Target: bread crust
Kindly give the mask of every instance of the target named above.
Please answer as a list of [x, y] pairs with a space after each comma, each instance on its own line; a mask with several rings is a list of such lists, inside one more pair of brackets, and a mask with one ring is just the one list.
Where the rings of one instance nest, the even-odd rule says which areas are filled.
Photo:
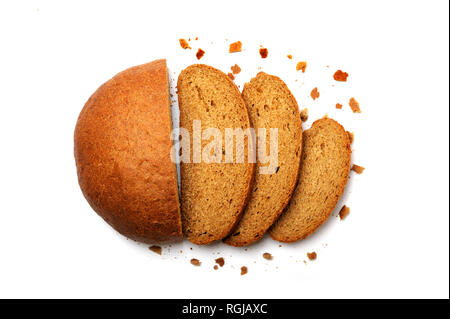
[[[348, 180], [350, 170], [351, 156], [351, 146], [348, 134], [346, 132], [343, 126], [336, 121], [330, 118], [323, 118], [315, 121], [310, 129], [303, 133], [307, 135], [309, 131], [314, 129], [321, 124], [327, 124], [332, 125], [339, 130], [340, 137], [345, 140], [344, 153], [344, 157], [345, 161], [342, 170], [344, 174], [344, 177], [342, 181], [337, 187], [336, 195], [329, 205], [330, 208], [317, 220], [310, 223], [312, 224], [308, 229], [308, 231], [295, 234], [290, 234], [289, 236], [283, 235], [281, 233], [277, 227], [280, 220], [286, 217], [284, 214], [288, 211], [293, 200], [296, 195], [295, 191], [290, 203], [286, 208], [285, 211], [269, 231], [270, 236], [275, 240], [286, 243], [293, 242], [304, 239], [316, 231], [328, 218], [334, 209], [339, 199], [343, 193]], [[301, 176], [302, 166], [306, 163], [302, 161], [300, 169], [300, 174]], [[299, 183], [303, 182], [302, 181], [299, 175]], [[303, 148], [303, 152], [305, 152], [306, 148]]]
[[80, 188], [91, 207], [109, 224], [121, 234], [134, 240], [146, 243], [162, 243], [182, 240], [180, 208], [178, 194], [176, 166], [170, 159], [170, 151], [173, 144], [170, 138], [172, 124], [171, 122], [168, 78], [165, 60], [157, 60], [149, 63], [133, 67], [121, 72], [105, 83], [90, 97], [79, 116], [74, 133], [74, 152]]
[[[244, 199], [239, 207], [238, 211], [239, 211], [235, 218], [225, 230], [219, 235], [215, 237], [205, 237], [207, 236], [200, 237], [190, 236], [185, 233], [186, 238], [193, 243], [199, 245], [206, 245], [218, 240], [220, 240], [227, 236], [238, 224], [243, 214], [243, 212], [250, 198], [251, 192], [255, 178], [255, 173], [256, 163], [248, 163], [249, 171], [248, 178], [245, 183], [248, 186], [243, 191], [243, 197]], [[177, 85], [178, 90], [179, 90], [182, 79], [185, 73], [189, 72], [190, 69], [197, 68], [201, 68], [206, 69], [217, 74], [233, 88], [234, 92], [242, 105], [245, 112], [246, 119], [248, 123], [248, 127], [251, 127], [250, 119], [243, 99], [239, 90], [235, 84], [226, 74], [219, 70], [208, 65], [202, 64], [193, 64], [184, 69], [180, 74], [178, 78]], [[183, 100], [180, 94], [178, 94], [178, 99], [180, 111], [180, 125], [185, 121], [183, 109], [184, 105]], [[183, 167], [186, 163], [180, 163], [181, 169], [181, 200], [182, 212], [183, 210], [183, 201], [184, 189], [182, 179], [183, 181]], [[184, 224], [183, 226], [183, 232], [184, 230]]]

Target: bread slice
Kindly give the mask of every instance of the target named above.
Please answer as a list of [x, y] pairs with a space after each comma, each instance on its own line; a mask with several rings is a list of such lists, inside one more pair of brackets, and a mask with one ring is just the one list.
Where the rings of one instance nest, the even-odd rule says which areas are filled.
[[175, 241], [183, 239], [182, 232], [176, 168], [175, 163], [171, 162], [170, 152], [173, 144], [170, 138], [172, 124], [170, 110], [168, 77], [165, 60], [159, 60], [133, 67], [118, 74], [104, 84], [90, 97], [80, 114], [76, 125], [74, 137], [74, 152], [79, 182], [82, 192], [93, 209], [109, 224], [120, 233], [132, 239], [146, 243], [159, 243]]
[[325, 222], [333, 210], [344, 190], [349, 174], [350, 169], [351, 149], [348, 135], [343, 127], [335, 121], [329, 118], [323, 118], [313, 123], [312, 127], [303, 133], [303, 147], [299, 181], [296, 189], [288, 207], [270, 230], [270, 234], [273, 239], [283, 242], [291, 242], [306, 238]]
[[[236, 155], [231, 163], [224, 163], [226, 157], [220, 154], [222, 163], [194, 163], [192, 154], [190, 163], [181, 162], [181, 207], [183, 231], [188, 240], [196, 244], [207, 244], [223, 238], [230, 233], [240, 219], [244, 208], [248, 200], [254, 178], [255, 164], [248, 161], [248, 143], [253, 147], [251, 139], [244, 138], [245, 155], [243, 163], [236, 163]], [[222, 153], [225, 153], [225, 128], [240, 128], [244, 130], [250, 128], [250, 122], [245, 104], [239, 91], [235, 85], [223, 72], [206, 65], [192, 65], [182, 71], [179, 77], [177, 86], [180, 111], [180, 127], [187, 129], [190, 134], [190, 149], [193, 154], [193, 120], [200, 120], [203, 129], [210, 127], [219, 129], [222, 135]], [[202, 140], [202, 150], [211, 140]]]
[[[234, 246], [245, 246], [259, 240], [280, 215], [289, 201], [296, 185], [300, 164], [302, 141], [302, 129], [297, 102], [286, 85], [280, 78], [261, 72], [243, 87], [243, 97], [248, 109], [251, 122], [256, 131], [260, 128], [266, 128], [266, 143], [269, 142], [269, 136], [270, 128], [278, 128], [278, 168], [271, 174], [260, 174], [259, 167], [269, 165], [257, 162], [257, 167], [254, 187], [248, 204], [241, 220], [230, 236], [225, 239], [225, 243]], [[266, 153], [270, 152], [266, 148]]]

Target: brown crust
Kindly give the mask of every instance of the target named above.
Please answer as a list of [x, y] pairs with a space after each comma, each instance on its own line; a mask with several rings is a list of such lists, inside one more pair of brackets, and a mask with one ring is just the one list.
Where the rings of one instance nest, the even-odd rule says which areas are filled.
[[[300, 169], [301, 155], [297, 171], [296, 172], [296, 178], [290, 188], [290, 192], [280, 207], [280, 209], [276, 212], [271, 220], [270, 225], [272, 225], [280, 216], [288, 205], [291, 198], [298, 182]], [[294, 109], [295, 117], [299, 119], [299, 125], [301, 133], [303, 132], [302, 123], [300, 119], [300, 116], [298, 104], [295, 98], [283, 80], [276, 76], [268, 74], [264, 72], [259, 72], [256, 76], [263, 75], [267, 75], [276, 79], [281, 82], [281, 83], [290, 94], [289, 98], [291, 99], [295, 106]], [[247, 246], [255, 242], [260, 240], [270, 227], [269, 228], [257, 234], [257, 237], [255, 237], [251, 240], [240, 242], [234, 242], [230, 240], [226, 240], [231, 237], [225, 237], [224, 242], [228, 245], [238, 247]], [[302, 134], [300, 134], [299, 149], [300, 155], [302, 151]], [[250, 83], [244, 83], [243, 93], [244, 92]], [[247, 202], [248, 203], [251, 197], [251, 191], [248, 195]], [[255, 180], [255, 173], [253, 178], [252, 187]], [[239, 225], [236, 223], [236, 227]], [[244, 210], [242, 213], [246, 212]]]
[[109, 224], [120, 233], [134, 240], [146, 243], [163, 243], [182, 239], [181, 222], [177, 182], [176, 167], [169, 157], [172, 144], [170, 139], [171, 125], [168, 78], [165, 60], [157, 60], [150, 63], [130, 68], [118, 74], [104, 84], [90, 97], [80, 114], [76, 125], [74, 137], [74, 152], [80, 188], [92, 208]]
[[[238, 223], [242, 217], [244, 210], [247, 205], [250, 198], [251, 191], [254, 185], [255, 177], [256, 163], [251, 163], [250, 168], [251, 168], [250, 179], [246, 181], [248, 186], [245, 192], [245, 198], [242, 204], [239, 212], [236, 216], [236, 218], [232, 224], [228, 228], [222, 238], [217, 238], [212, 241], [220, 240], [224, 237], [231, 233]], [[193, 64], [184, 69], [180, 74], [177, 81], [177, 87], [181, 86], [180, 85], [180, 79], [183, 73], [188, 71], [188, 69], [197, 67], [201, 68], [205, 68], [218, 74], [226, 81], [231, 84], [235, 92], [243, 105], [246, 112], [245, 114], [250, 128], [251, 124], [248, 112], [243, 99], [239, 90], [233, 81], [223, 72], [219, 70], [208, 65], [202, 64]], [[188, 238], [192, 243], [199, 245], [206, 245], [213, 242], [205, 237], [203, 240], [196, 241]], [[178, 99], [180, 111], [180, 122], [182, 124], [183, 118], [181, 110], [183, 106], [182, 98], [178, 94]], [[181, 185], [181, 189], [180, 196], [182, 199], [183, 189], [183, 185]], [[179, 164], [183, 166], [183, 163]]]
[[340, 127], [344, 132], [343, 136], [347, 139], [347, 151], [348, 159], [345, 166], [349, 168], [346, 171], [346, 175], [345, 182], [339, 185], [338, 195], [333, 203], [332, 207], [327, 213], [322, 220], [318, 222], [318, 226], [312, 229], [308, 232], [300, 236], [288, 239], [276, 237], [273, 232], [269, 231], [271, 238], [280, 242], [288, 243], [293, 242], [304, 239], [316, 231], [318, 227], [319, 227], [326, 221], [333, 211], [339, 199], [342, 195], [345, 189], [348, 179], [350, 171], [351, 155], [351, 146], [349, 138], [344, 128], [341, 124], [334, 120], [330, 118], [324, 118], [317, 120], [312, 124], [311, 128], [323, 121], [332, 121]]

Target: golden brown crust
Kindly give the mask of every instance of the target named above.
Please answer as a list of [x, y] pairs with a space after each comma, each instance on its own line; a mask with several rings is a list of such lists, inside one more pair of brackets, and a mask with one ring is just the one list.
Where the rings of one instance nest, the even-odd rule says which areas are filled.
[[74, 151], [79, 182], [82, 192], [91, 206], [105, 221], [122, 234], [134, 240], [146, 243], [158, 243], [182, 240], [181, 224], [176, 171], [175, 165], [170, 159], [170, 152], [172, 145], [170, 138], [171, 122], [168, 79], [165, 60], [157, 60], [150, 63], [130, 68], [118, 74], [104, 84], [90, 97], [80, 114], [76, 125], [74, 137]]

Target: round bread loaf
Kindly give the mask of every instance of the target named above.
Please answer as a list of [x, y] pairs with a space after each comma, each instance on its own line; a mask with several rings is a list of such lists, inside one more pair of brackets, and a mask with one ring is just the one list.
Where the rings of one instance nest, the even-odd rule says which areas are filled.
[[171, 122], [168, 78], [165, 60], [159, 60], [128, 69], [118, 74], [101, 86], [88, 100], [79, 116], [74, 135], [74, 151], [79, 182], [82, 192], [91, 206], [106, 222], [123, 235], [137, 241], [148, 243], [163, 243], [182, 239], [182, 233], [176, 167], [170, 157], [172, 143], [170, 136], [172, 126]]

